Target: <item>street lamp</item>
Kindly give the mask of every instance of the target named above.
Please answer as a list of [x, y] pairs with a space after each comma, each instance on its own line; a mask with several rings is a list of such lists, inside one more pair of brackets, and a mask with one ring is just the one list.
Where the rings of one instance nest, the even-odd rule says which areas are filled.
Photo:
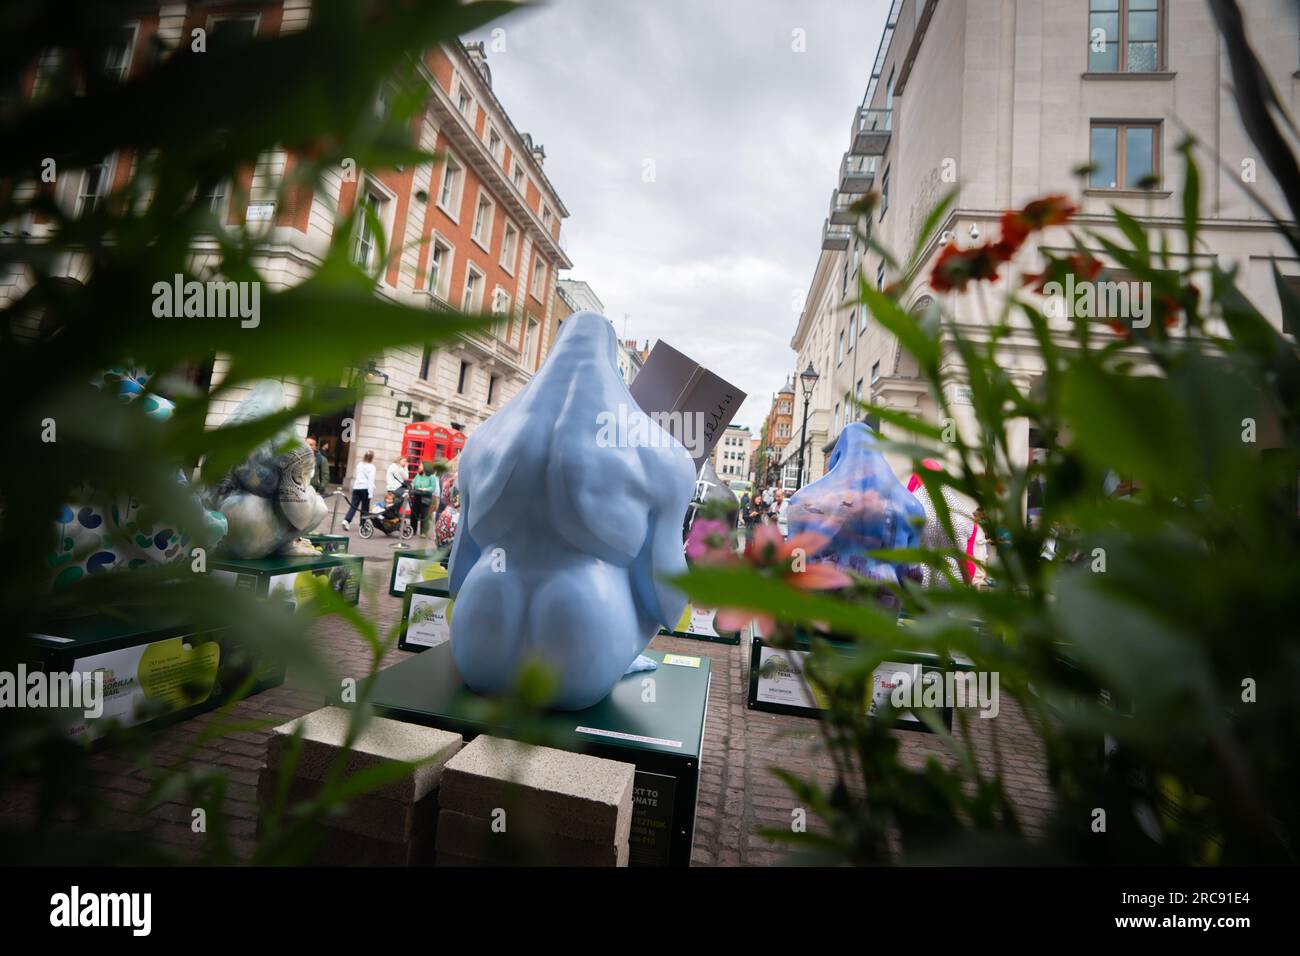
[[808, 367], [799, 376], [804, 398], [802, 427], [798, 469], [797, 488], [802, 488], [804, 475], [804, 448], [807, 441], [808, 413], [811, 394], [819, 378], [819, 376], [810, 360]]

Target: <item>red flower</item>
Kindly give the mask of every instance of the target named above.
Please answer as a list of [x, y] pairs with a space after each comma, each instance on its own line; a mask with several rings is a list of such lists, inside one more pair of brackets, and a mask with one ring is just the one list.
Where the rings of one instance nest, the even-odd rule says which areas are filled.
[[963, 250], [951, 241], [941, 252], [933, 267], [930, 280], [932, 288], [937, 292], [963, 291], [972, 280], [995, 280], [1000, 267], [1006, 260], [996, 245], [980, 245]]
[[1077, 211], [1077, 207], [1064, 194], [1054, 194], [1031, 202], [1019, 210], [1007, 210], [1001, 218], [1001, 238], [998, 245], [1004, 255], [1009, 259], [1033, 232], [1052, 226], [1065, 224]]

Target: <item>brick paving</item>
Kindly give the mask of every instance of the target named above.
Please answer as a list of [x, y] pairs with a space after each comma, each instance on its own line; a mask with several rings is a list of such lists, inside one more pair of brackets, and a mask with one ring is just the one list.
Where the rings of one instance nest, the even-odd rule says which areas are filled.
[[[819, 746], [816, 722], [810, 719], [748, 710], [748, 641], [736, 646], [660, 636], [651, 643], [652, 649], [710, 658], [713, 676], [706, 727], [692, 864], [699, 866], [770, 865], [780, 863], [786, 851], [758, 833], [762, 827], [789, 827], [796, 800], [769, 769], [775, 765], [828, 783], [833, 777], [832, 763]], [[218, 716], [210, 712], [154, 732], [148, 754], [154, 765], [167, 765], [194, 747], [188, 766], [195, 770], [220, 770], [228, 779], [225, 800], [226, 826], [236, 858], [246, 861], [253, 853], [257, 812], [256, 787], [269, 729], [238, 730], [203, 742], [199, 736]], [[203, 837], [190, 831], [192, 804], [182, 795], [139, 813], [139, 797], [148, 790], [150, 769], [105, 750], [91, 758], [91, 771], [106, 811], [91, 825], [68, 810], [59, 819], [83, 832], [90, 826], [151, 837], [183, 858], [197, 852]], [[970, 721], [981, 770], [992, 772], [991, 732], [996, 723], [1004, 778], [1023, 825], [1029, 834], [1040, 833], [1052, 802], [1042, 755], [1020, 712], [1005, 698], [998, 719]], [[387, 593], [393, 539], [364, 541], [352, 535], [352, 551], [368, 558], [360, 611], [384, 633], [398, 622], [402, 602]], [[286, 683], [234, 705], [230, 720], [280, 723], [320, 707], [323, 699], [291, 673]], [[340, 676], [366, 674], [370, 660], [369, 648], [350, 626], [336, 618], [317, 622], [315, 643], [324, 661]], [[27, 783], [0, 793], [0, 823], [21, 825], [33, 818], [37, 799], [35, 787]], [[930, 755], [950, 764], [953, 760], [936, 736], [898, 730], [903, 760], [917, 767]], [[408, 653], [393, 648], [380, 664], [385, 667], [405, 659]]]

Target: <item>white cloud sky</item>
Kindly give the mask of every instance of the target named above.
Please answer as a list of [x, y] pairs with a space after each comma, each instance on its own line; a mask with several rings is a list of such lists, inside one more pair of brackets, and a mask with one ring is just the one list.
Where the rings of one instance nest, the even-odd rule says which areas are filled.
[[[749, 393], [735, 421], [758, 430], [774, 392], [794, 368], [789, 342], [797, 319], [795, 304], [810, 282], [819, 252], [820, 229], [882, 30], [888, 0], [654, 0], [555, 0], [511, 15], [465, 38], [487, 41], [494, 89], [517, 127], [546, 147], [545, 169], [571, 214], [562, 227], [574, 268], [566, 275], [590, 282], [620, 333], [639, 340], [662, 338]], [[492, 29], [504, 29], [505, 51], [492, 51]], [[795, 30], [802, 30], [806, 52], [794, 52]], [[653, 161], [654, 182], [642, 180], [647, 161]]]

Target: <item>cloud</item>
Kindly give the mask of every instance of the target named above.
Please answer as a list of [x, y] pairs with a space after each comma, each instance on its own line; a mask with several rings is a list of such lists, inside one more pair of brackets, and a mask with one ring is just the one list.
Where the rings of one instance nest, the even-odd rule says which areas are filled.
[[[798, 316], [793, 304], [809, 285], [820, 250], [820, 229], [882, 30], [888, 0], [850, 4], [828, 0], [795, 4], [778, 0], [660, 0], [648, 4], [613, 0], [561, 0], [513, 14], [466, 39], [487, 40], [495, 90], [517, 127], [547, 146], [546, 172], [571, 213], [563, 228], [574, 268], [567, 275], [590, 282], [619, 331], [637, 339], [663, 339], [731, 381], [749, 394], [736, 419], [758, 431], [774, 392], [793, 371], [795, 357], [789, 346]], [[503, 28], [504, 50], [493, 52], [492, 29]], [[794, 52], [795, 30], [802, 30], [807, 52]]]

